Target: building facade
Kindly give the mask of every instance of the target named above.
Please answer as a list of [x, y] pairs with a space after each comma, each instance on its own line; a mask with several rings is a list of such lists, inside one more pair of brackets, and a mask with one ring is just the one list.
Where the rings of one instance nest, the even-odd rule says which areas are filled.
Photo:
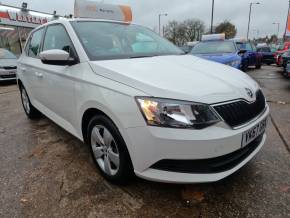
[[22, 8], [14, 7], [6, 5], [0, 4], [0, 48], [4, 48], [9, 50], [17, 56], [21, 54], [27, 38], [31, 30], [38, 26], [56, 18], [56, 16], [52, 14], [49, 14], [36, 11], [28, 10], [27, 8], [27, 4], [22, 6]]

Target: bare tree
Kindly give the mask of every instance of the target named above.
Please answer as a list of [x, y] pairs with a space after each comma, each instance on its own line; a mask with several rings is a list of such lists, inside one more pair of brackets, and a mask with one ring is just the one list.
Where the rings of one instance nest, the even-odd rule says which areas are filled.
[[203, 22], [197, 19], [189, 19], [182, 22], [172, 21], [168, 23], [169, 24], [165, 26], [165, 34], [164, 36], [175, 44], [179, 46], [183, 45], [187, 42], [194, 41], [196, 41], [200, 39], [205, 30], [205, 26]]

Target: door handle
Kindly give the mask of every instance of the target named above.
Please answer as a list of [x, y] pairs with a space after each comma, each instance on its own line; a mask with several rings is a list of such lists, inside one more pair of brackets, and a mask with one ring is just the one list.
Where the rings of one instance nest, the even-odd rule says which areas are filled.
[[43, 74], [38, 72], [35, 72], [35, 75], [40, 78], [43, 78]]

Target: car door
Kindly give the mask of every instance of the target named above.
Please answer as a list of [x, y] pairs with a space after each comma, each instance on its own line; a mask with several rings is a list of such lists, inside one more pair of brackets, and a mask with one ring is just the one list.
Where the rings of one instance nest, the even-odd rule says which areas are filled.
[[[42, 96], [47, 115], [49, 116], [59, 124], [73, 133], [73, 122], [75, 119], [76, 108], [75, 103], [75, 81], [74, 72], [78, 72], [79, 63], [72, 66], [65, 66], [53, 65], [41, 63], [41, 70], [42, 78], [44, 86]], [[45, 51], [54, 49], [58, 49], [66, 51], [70, 54], [71, 58], [78, 59], [77, 55], [71, 40], [65, 28], [62, 24], [53, 24], [47, 26], [45, 34], [43, 41], [42, 51]]]
[[246, 43], [246, 48], [248, 55], [249, 65], [252, 66], [256, 64], [256, 52], [255, 52], [253, 47], [252, 47], [251, 43]]
[[26, 91], [27, 91], [31, 101], [34, 106], [39, 107], [41, 99], [40, 92], [42, 89], [42, 85], [40, 75], [39, 73], [41, 62], [39, 58], [39, 53], [44, 32], [44, 28], [40, 28], [42, 29], [38, 29], [32, 33], [29, 39], [24, 52], [21, 56], [19, 60], [18, 73], [21, 80], [25, 87]]

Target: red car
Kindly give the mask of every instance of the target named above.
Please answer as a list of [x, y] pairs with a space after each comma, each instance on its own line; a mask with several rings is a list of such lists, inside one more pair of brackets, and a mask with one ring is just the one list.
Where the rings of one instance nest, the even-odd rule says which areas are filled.
[[290, 46], [290, 42], [287, 42], [283, 43], [283, 44], [279, 46], [279, 48], [275, 54], [275, 58], [277, 66], [280, 66], [278, 67], [282, 66], [282, 55], [283, 55], [285, 51], [289, 50]]

